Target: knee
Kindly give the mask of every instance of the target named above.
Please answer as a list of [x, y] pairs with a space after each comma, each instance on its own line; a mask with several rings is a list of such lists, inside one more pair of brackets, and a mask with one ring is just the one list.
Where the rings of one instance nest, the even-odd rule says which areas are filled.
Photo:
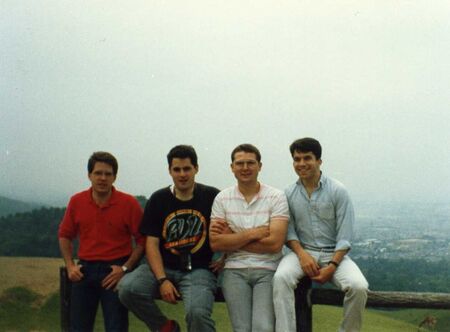
[[206, 319], [210, 319], [211, 313], [207, 308], [197, 307], [191, 307], [186, 314], [186, 319], [187, 321], [192, 323], [198, 321], [202, 321]]
[[352, 286], [351, 285], [352, 289], [353, 289], [358, 292], [362, 292], [367, 293], [368, 289], [368, 283], [365, 279], [357, 282], [354, 282]]
[[367, 297], [368, 288], [368, 284], [366, 280], [358, 280], [360, 281], [355, 281], [350, 284], [348, 290], [350, 292], [356, 296], [361, 297]]
[[118, 285], [118, 295], [121, 302], [126, 306], [131, 302], [133, 297], [134, 297], [134, 293], [132, 289], [131, 284], [128, 279], [129, 278], [122, 278]]

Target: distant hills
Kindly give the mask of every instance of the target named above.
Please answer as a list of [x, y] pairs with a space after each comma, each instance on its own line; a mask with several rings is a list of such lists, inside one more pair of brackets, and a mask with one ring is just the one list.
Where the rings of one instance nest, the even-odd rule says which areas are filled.
[[[57, 234], [58, 227], [64, 215], [65, 208], [47, 207], [11, 199], [0, 196], [0, 231], [0, 256], [51, 257], [59, 257], [60, 255]], [[147, 199], [143, 196], [135, 196], [143, 208]]]
[[42, 207], [42, 205], [35, 203], [24, 202], [22, 201], [9, 198], [2, 196], [0, 196], [0, 217], [1, 217], [17, 213], [30, 212], [28, 211]]
[[[0, 195], [0, 217], [3, 217], [16, 214], [17, 213], [31, 212], [32, 210], [39, 209], [43, 207], [49, 207], [49, 205], [36, 203], [27, 202], [19, 200], [13, 199]], [[144, 207], [146, 203], [147, 199], [144, 195], [138, 195], [134, 197], [136, 197], [142, 207]]]

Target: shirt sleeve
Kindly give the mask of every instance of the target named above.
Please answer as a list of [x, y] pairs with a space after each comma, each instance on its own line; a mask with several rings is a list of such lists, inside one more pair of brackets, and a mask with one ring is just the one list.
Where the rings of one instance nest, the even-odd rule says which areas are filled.
[[294, 223], [295, 223], [295, 219], [291, 211], [289, 211], [289, 218], [287, 236], [286, 241], [299, 241], [295, 228]]
[[282, 192], [279, 193], [279, 194], [275, 196], [274, 204], [272, 209], [270, 218], [277, 218], [284, 219], [288, 222], [289, 214], [289, 210], [286, 195]]
[[74, 239], [77, 236], [78, 232], [78, 227], [76, 223], [75, 222], [75, 212], [73, 199], [71, 199], [67, 207], [63, 218], [59, 226], [58, 235], [59, 239], [60, 238]]
[[160, 212], [160, 208], [158, 208], [157, 196], [154, 193], [149, 199], [146, 204], [143, 215], [141, 223], [139, 229], [140, 233], [147, 236], [160, 237], [162, 233], [162, 222], [159, 222]]
[[131, 216], [130, 224], [131, 232], [135, 240], [136, 244], [140, 244], [143, 248], [145, 244], [145, 237], [139, 232], [139, 228], [142, 220], [143, 212], [139, 202], [135, 199], [132, 200], [131, 212]]
[[354, 216], [354, 212], [353, 205], [349, 196], [347, 192], [344, 188], [340, 188], [336, 196], [336, 225], [337, 231], [336, 242], [336, 246], [335, 250], [351, 250], [351, 242], [353, 235]]
[[225, 209], [224, 209], [221, 198], [221, 196], [220, 194], [216, 196], [213, 203], [211, 211], [211, 221], [213, 221], [215, 219], [226, 219]]

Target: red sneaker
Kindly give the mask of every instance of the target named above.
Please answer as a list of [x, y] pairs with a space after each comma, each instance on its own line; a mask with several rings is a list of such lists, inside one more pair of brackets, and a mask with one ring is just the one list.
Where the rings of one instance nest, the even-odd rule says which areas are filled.
[[165, 324], [159, 329], [159, 332], [180, 332], [181, 330], [180, 326], [177, 321], [173, 320], [167, 320]]

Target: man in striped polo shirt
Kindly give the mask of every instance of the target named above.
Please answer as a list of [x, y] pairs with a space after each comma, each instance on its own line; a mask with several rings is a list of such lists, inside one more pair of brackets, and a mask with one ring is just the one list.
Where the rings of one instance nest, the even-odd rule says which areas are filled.
[[232, 151], [231, 158], [231, 169], [237, 180], [237, 184], [220, 192], [216, 197], [212, 209], [210, 233], [210, 242], [212, 250], [227, 252], [224, 270], [222, 287], [234, 331], [248, 332], [253, 331], [263, 332], [268, 331], [273, 331], [275, 320], [272, 296], [272, 277], [282, 256], [281, 251], [286, 236], [289, 214], [286, 196], [282, 191], [258, 182], [258, 175], [262, 167], [260, 151], [252, 144], [241, 144]]

